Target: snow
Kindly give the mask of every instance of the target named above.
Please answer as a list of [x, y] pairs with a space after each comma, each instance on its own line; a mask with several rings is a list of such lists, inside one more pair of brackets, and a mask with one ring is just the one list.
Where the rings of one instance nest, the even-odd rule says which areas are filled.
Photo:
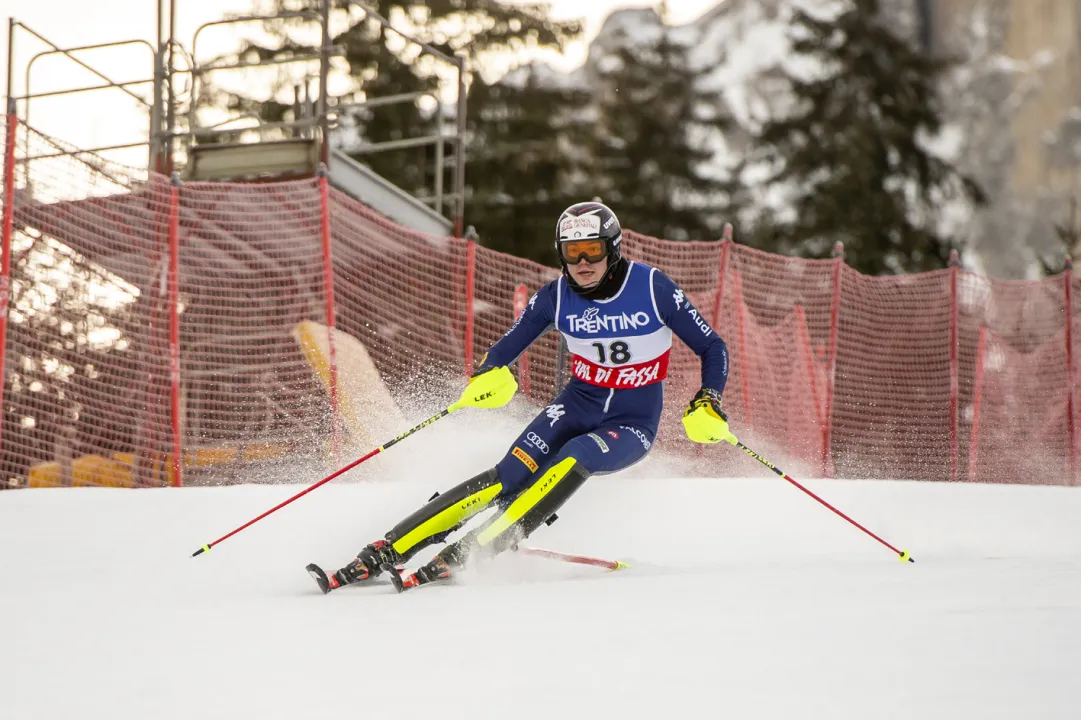
[[[185, 718], [538, 718], [567, 717], [914, 718], [1075, 718], [1081, 691], [1072, 674], [1081, 661], [1081, 496], [1077, 488], [809, 480], [806, 485], [917, 559], [908, 564], [749, 459], [745, 479], [673, 477], [679, 466], [656, 453], [623, 474], [593, 478], [531, 545], [630, 561], [633, 568], [619, 573], [510, 554], [467, 573], [460, 583], [397, 596], [385, 585], [345, 589], [324, 598], [302, 568], [314, 560], [334, 569], [430, 495], [494, 463], [520, 426], [494, 413], [478, 428], [476, 412], [463, 411], [369, 461], [386, 472], [386, 480], [329, 483], [193, 560], [189, 553], [303, 489], [304, 485], [256, 485], [149, 490], [67, 489], [0, 492], [0, 619], [0, 717], [18, 720]], [[311, 483], [325, 475], [325, 468], [295, 466], [296, 482]]]

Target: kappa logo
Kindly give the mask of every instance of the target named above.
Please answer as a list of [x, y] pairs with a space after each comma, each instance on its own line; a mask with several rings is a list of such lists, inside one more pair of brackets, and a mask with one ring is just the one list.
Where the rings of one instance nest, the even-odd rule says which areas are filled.
[[535, 472], [538, 468], [538, 464], [523, 450], [516, 445], [512, 450], [512, 454], [528, 467], [531, 472]]
[[676, 309], [679, 310], [680, 309], [685, 297], [683, 292], [681, 289], [677, 288], [673, 294], [673, 298], [675, 302]]
[[535, 305], [537, 298], [537, 293], [534, 293], [530, 299], [528, 303], [530, 309], [535, 309]]
[[609, 451], [609, 447], [602, 438], [597, 435], [593, 433], [588, 433], [588, 437], [589, 437], [595, 441], [603, 453], [607, 454]]
[[534, 432], [530, 431], [527, 435], [525, 443], [535, 448], [545, 455], [549, 454], [549, 446], [541, 437]]
[[553, 427], [559, 419], [565, 415], [564, 405], [560, 404], [553, 404], [546, 407], [545, 412], [547, 417], [551, 420], [550, 427]]

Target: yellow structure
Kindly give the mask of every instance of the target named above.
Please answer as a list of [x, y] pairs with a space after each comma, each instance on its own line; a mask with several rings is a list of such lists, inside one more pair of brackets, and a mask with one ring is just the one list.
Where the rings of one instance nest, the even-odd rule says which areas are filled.
[[[71, 464], [71, 487], [134, 487], [132, 469], [134, 461], [134, 453], [114, 453], [107, 457], [100, 455], [89, 455], [74, 459]], [[184, 469], [212, 467], [231, 463], [255, 462], [286, 457], [293, 451], [292, 447], [283, 443], [254, 443], [248, 445], [195, 448], [183, 454]], [[28, 472], [27, 486], [34, 488], [59, 487], [65, 486], [63, 467], [58, 461], [33, 465]], [[171, 486], [173, 481], [172, 453], [155, 456], [147, 472], [151, 486]]]
[[[335, 328], [335, 357], [338, 370], [338, 401], [343, 425], [348, 438], [347, 444], [353, 448], [367, 450], [377, 446], [403, 426], [405, 420], [362, 343], [356, 338]], [[303, 321], [295, 326], [293, 334], [308, 362], [329, 396], [331, 373], [329, 338], [328, 327], [314, 321]]]

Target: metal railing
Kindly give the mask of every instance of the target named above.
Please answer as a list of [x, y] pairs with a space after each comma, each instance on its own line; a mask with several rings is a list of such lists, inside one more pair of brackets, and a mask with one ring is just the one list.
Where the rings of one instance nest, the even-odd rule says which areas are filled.
[[[148, 146], [148, 167], [166, 175], [173, 171], [176, 157], [199, 144], [254, 131], [262, 137], [271, 130], [291, 132], [318, 142], [321, 162], [328, 163], [331, 129], [341, 126], [341, 120], [351, 112], [411, 102], [430, 96], [439, 108], [442, 104], [438, 93], [427, 90], [346, 102], [344, 98], [329, 98], [327, 88], [330, 58], [342, 52], [330, 44], [329, 27], [331, 0], [321, 0], [321, 11], [304, 10], [264, 16], [250, 15], [202, 23], [194, 33], [189, 55], [175, 38], [176, 0], [158, 0], [157, 25], [157, 47], [144, 40], [127, 40], [62, 48], [13, 17], [9, 19], [7, 90], [8, 104], [18, 115], [18, 103], [22, 104], [21, 121], [28, 126], [32, 101], [44, 98], [111, 89], [121, 90], [150, 111], [150, 130], [145, 140], [18, 158], [21, 163], [52, 157]], [[292, 121], [266, 122], [252, 113], [244, 113], [206, 127], [198, 125], [199, 85], [210, 72], [319, 60], [319, 93], [312, 108], [306, 77], [304, 102], [297, 89]], [[367, 17], [455, 69], [457, 84], [456, 114], [453, 132], [446, 132], [442, 113], [438, 111], [435, 133], [406, 139], [366, 143], [347, 152], [356, 156], [433, 145], [436, 159], [432, 194], [419, 198], [441, 215], [446, 201], [454, 202], [454, 234], [460, 237], [463, 233], [466, 111], [466, 57], [461, 53], [451, 56], [393, 26], [386, 18], [360, 0], [346, 0], [346, 5], [361, 10]], [[302, 17], [320, 23], [322, 44], [310, 54], [245, 62], [200, 65], [197, 56], [199, 36], [210, 27]], [[118, 47], [143, 44], [152, 52], [153, 72], [150, 78], [117, 82], [74, 54], [80, 51]], [[41, 57], [60, 54], [101, 79], [104, 83], [35, 93], [31, 86], [33, 65]], [[36, 54], [26, 66], [24, 94], [13, 95], [14, 60], [17, 28], [28, 33], [51, 49]], [[175, 86], [178, 77], [190, 76], [187, 109], [181, 114]], [[454, 145], [451, 193], [445, 192], [446, 144]], [[152, 97], [150, 101], [131, 88], [152, 83]], [[178, 53], [189, 57], [190, 68], [186, 70], [174, 67]], [[256, 120], [255, 126], [224, 127], [240, 120]], [[165, 1], [169, 2], [167, 38], [165, 34]], [[177, 128], [178, 116], [183, 118], [185, 127]]]
[[[95, 50], [133, 45], [146, 45], [156, 62], [157, 52], [152, 44], [144, 40], [126, 40], [64, 48], [58, 46], [24, 23], [9, 17], [8, 42], [8, 62], [6, 84], [7, 106], [9, 112], [18, 114], [18, 103], [23, 103], [22, 121], [29, 134], [32, 100], [109, 89], [117, 89], [127, 94], [154, 112], [156, 104], [128, 88], [153, 82], [156, 89], [161, 79], [156, 75], [152, 78], [120, 82], [116, 81], [73, 54], [80, 51]], [[36, 93], [32, 92], [32, 70], [38, 59], [52, 55], [62, 55], [104, 81], [104, 84], [77, 87]], [[14, 62], [17, 28], [24, 31], [52, 49], [35, 54], [27, 63], [24, 73], [24, 94], [14, 96]], [[86, 153], [137, 147], [150, 144], [146, 141], [82, 148], [78, 152]], [[72, 151], [52, 153], [38, 156], [19, 158], [22, 162], [49, 157], [56, 157], [72, 153]]]
[[[359, 152], [368, 153], [434, 143], [436, 147], [435, 195], [437, 211], [442, 212], [442, 198], [449, 197], [454, 200], [454, 235], [462, 238], [464, 213], [464, 179], [466, 152], [465, 148], [466, 132], [466, 55], [458, 52], [454, 57], [449, 56], [431, 45], [407, 34], [395, 27], [375, 10], [358, 0], [347, 0], [348, 5], [358, 7], [369, 17], [380, 23], [382, 27], [395, 33], [407, 41], [413, 43], [434, 57], [454, 67], [457, 75], [456, 130], [452, 136], [443, 136], [441, 121], [437, 121], [437, 135], [410, 139], [416, 144], [406, 145], [407, 140], [386, 141], [365, 145]], [[455, 144], [454, 169], [451, 194], [447, 195], [442, 194], [442, 180], [444, 168], [443, 144], [449, 141]], [[379, 103], [379, 99], [374, 97], [373, 102]], [[437, 107], [440, 100], [436, 97]]]

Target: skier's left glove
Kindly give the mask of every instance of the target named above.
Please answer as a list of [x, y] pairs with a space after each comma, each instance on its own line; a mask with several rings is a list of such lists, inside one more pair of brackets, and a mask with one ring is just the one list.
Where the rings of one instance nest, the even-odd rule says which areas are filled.
[[699, 443], [714, 443], [724, 440], [734, 445], [737, 441], [736, 437], [729, 431], [726, 414], [722, 411], [720, 395], [714, 390], [707, 388], [702, 388], [696, 394], [685, 411], [682, 420], [687, 436], [693, 441]]
[[469, 383], [458, 402], [458, 406], [464, 406], [484, 408], [497, 408], [506, 405], [513, 397], [518, 387], [517, 382], [508, 367], [502, 366], [477, 372], [470, 378]]

